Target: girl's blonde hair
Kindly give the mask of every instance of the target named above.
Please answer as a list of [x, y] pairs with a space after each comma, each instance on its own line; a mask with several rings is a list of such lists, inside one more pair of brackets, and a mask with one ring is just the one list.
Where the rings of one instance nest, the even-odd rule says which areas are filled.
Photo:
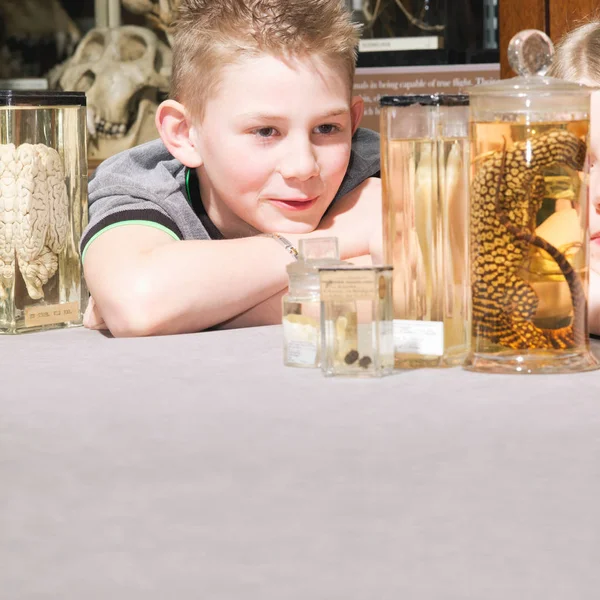
[[600, 84], [600, 21], [596, 20], [580, 26], [569, 32], [561, 39], [556, 48], [556, 52], [549, 72], [551, 76], [575, 82], [581, 82], [585, 79], [589, 82]]
[[205, 102], [219, 83], [220, 69], [242, 58], [256, 56], [265, 53], [284, 58], [315, 55], [339, 65], [347, 73], [350, 90], [353, 82], [360, 28], [352, 22], [344, 0], [181, 0], [178, 15], [173, 28], [173, 66], [171, 84], [171, 97], [185, 104], [195, 117], [202, 118]]

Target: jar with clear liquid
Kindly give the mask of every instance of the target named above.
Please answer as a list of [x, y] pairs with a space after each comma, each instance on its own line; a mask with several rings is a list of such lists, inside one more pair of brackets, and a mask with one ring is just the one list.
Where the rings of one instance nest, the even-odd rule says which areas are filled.
[[466, 356], [469, 338], [468, 318], [469, 312], [467, 236], [468, 208], [468, 97], [461, 95], [411, 95], [381, 98], [381, 142], [383, 197], [384, 261], [394, 266], [393, 287], [395, 362], [396, 368], [436, 367], [461, 364]]
[[298, 250], [298, 260], [288, 265], [287, 269], [289, 278], [288, 292], [283, 299], [284, 362], [285, 366], [302, 367], [319, 367], [321, 339], [320, 332], [320, 313], [321, 309], [319, 267], [331, 266], [343, 264], [339, 257], [338, 240], [334, 237], [300, 239]]
[[87, 222], [87, 166], [86, 151], [85, 94], [76, 92], [0, 90], [0, 333], [12, 334], [80, 325], [89, 297], [83, 278], [79, 249], [81, 234]]
[[337, 267], [323, 267], [319, 269], [321, 289], [321, 366], [323, 373], [327, 376], [377, 377], [392, 374], [394, 366], [394, 357], [392, 303], [392, 266], [364, 266], [342, 265]]
[[469, 370], [498, 373], [555, 373], [583, 371], [599, 368], [590, 351], [587, 322], [588, 266], [588, 140], [591, 89], [544, 76], [551, 63], [553, 48], [549, 38], [540, 31], [526, 30], [516, 35], [509, 44], [509, 61], [519, 77], [469, 88], [472, 138], [471, 169], [470, 266], [472, 290], [472, 345], [465, 365]]

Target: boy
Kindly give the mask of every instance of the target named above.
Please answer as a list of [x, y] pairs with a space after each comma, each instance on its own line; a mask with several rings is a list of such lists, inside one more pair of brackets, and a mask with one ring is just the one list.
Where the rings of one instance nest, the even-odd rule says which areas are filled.
[[117, 155], [101, 165], [90, 185], [90, 222], [82, 241], [84, 272], [92, 297], [84, 322], [90, 328], [108, 327], [116, 337], [198, 331], [212, 326], [236, 327], [281, 322], [280, 299], [287, 285], [286, 268], [300, 237], [337, 235], [343, 260], [368, 255], [381, 235], [381, 192], [379, 180], [379, 141], [375, 133], [357, 129], [363, 112], [362, 100], [351, 95], [359, 32], [341, 0], [182, 0], [174, 31], [172, 97], [157, 108], [156, 123], [161, 139]]

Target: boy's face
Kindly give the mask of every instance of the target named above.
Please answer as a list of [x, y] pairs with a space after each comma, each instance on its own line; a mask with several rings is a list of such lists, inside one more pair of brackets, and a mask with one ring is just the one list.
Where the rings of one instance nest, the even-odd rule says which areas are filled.
[[202, 200], [210, 218], [226, 237], [250, 235], [254, 229], [263, 232], [306, 233], [315, 229], [339, 188], [346, 171], [350, 155], [352, 134], [362, 115], [362, 105], [359, 100], [352, 103], [346, 73], [314, 56], [286, 62], [266, 54], [224, 67], [216, 94], [207, 101], [202, 121], [193, 126], [190, 136], [202, 162], [198, 170]]

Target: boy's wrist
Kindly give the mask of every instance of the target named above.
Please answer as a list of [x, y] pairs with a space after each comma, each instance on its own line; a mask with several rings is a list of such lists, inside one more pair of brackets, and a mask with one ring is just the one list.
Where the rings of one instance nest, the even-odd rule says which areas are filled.
[[276, 233], [261, 233], [260, 236], [263, 237], [269, 237], [273, 239], [283, 246], [286, 251], [297, 261], [299, 254], [297, 247], [297, 241], [295, 244], [286, 237], [280, 234]]

